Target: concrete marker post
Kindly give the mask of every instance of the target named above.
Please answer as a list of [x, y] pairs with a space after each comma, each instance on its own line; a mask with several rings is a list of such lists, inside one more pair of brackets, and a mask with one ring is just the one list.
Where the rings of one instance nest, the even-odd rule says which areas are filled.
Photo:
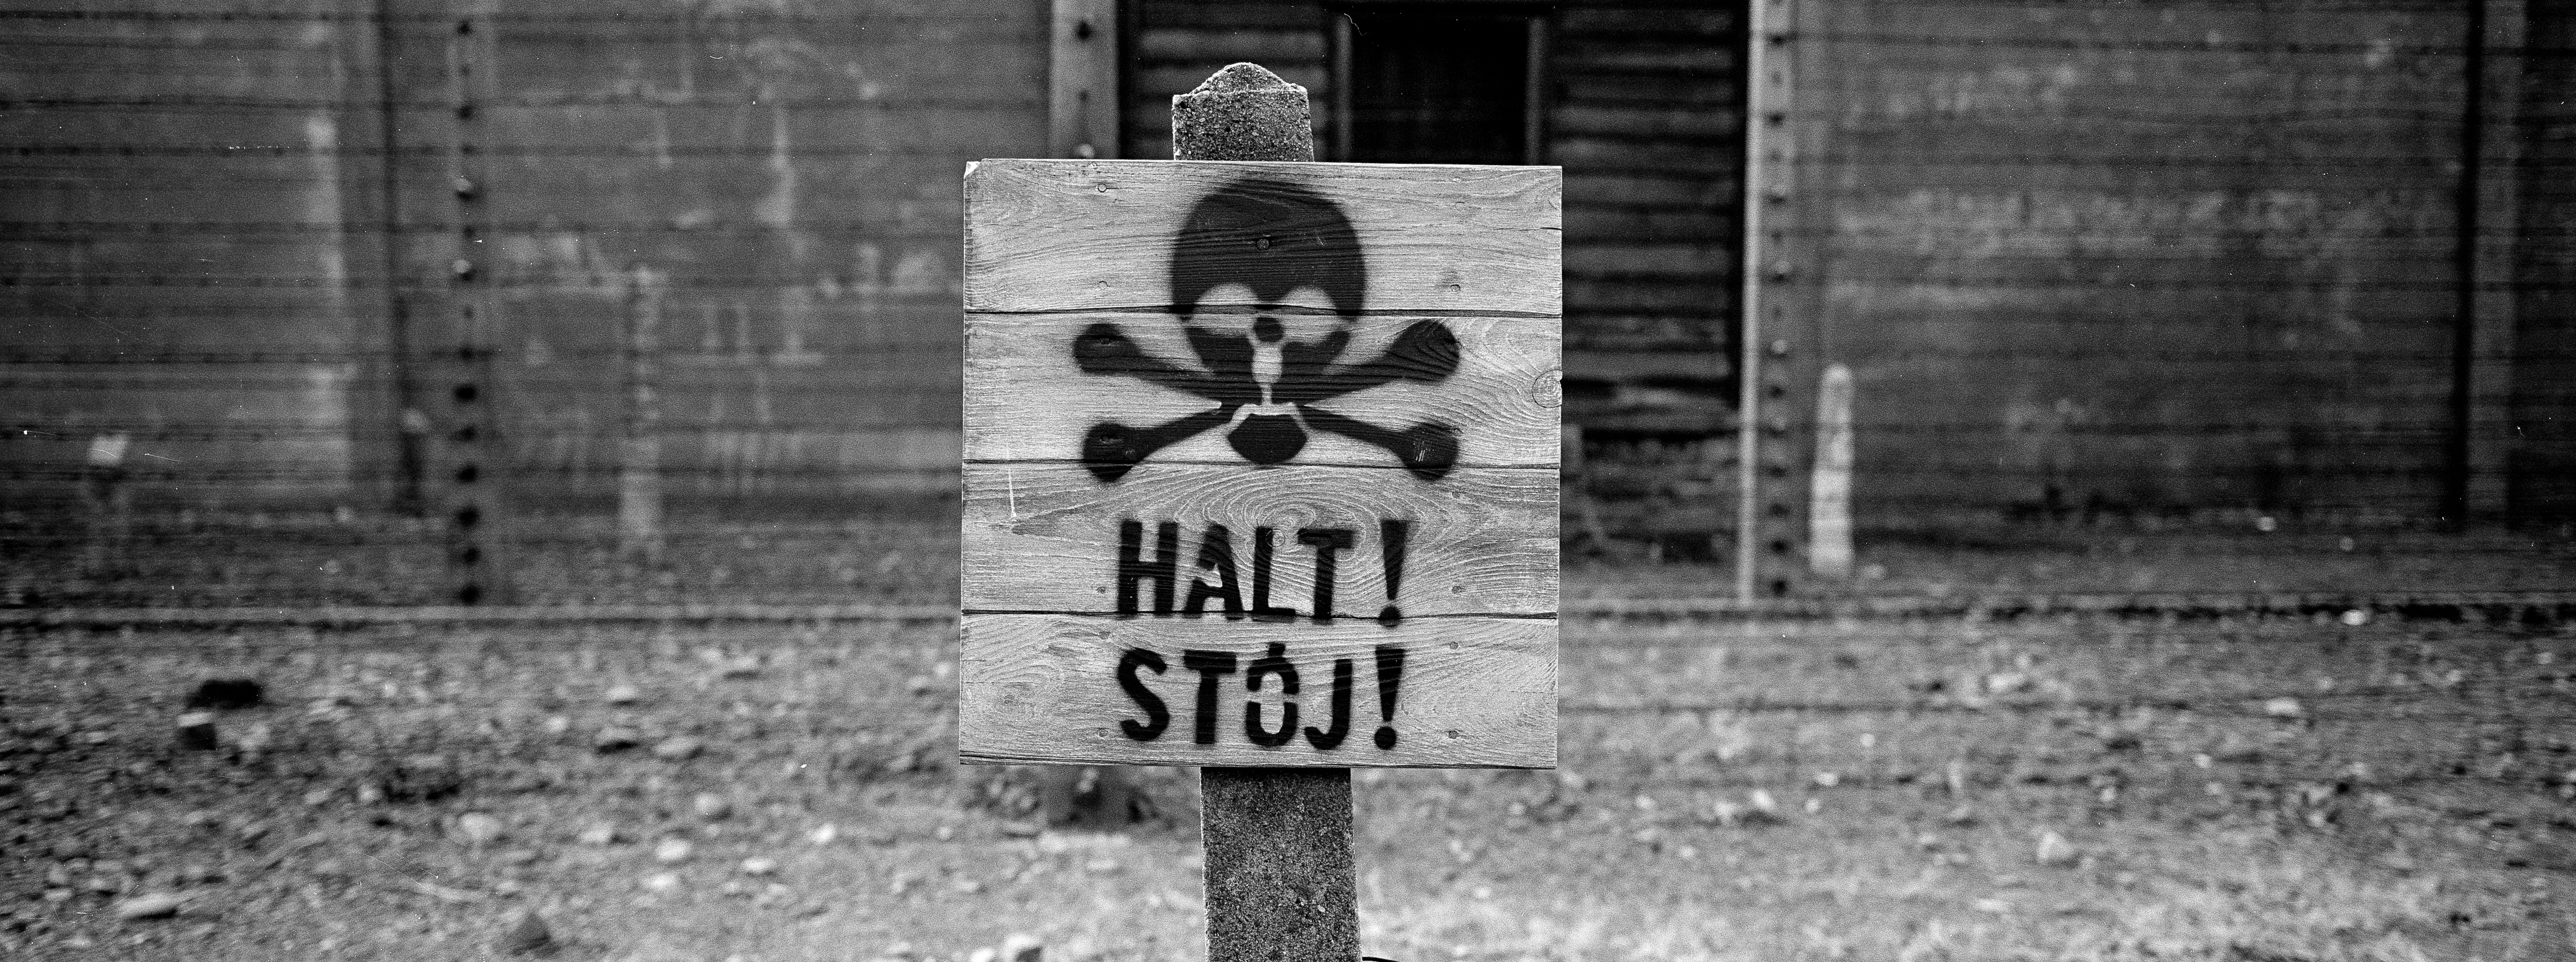
[[[1345, 768], [1206, 768], [1200, 770], [1208, 956], [1210, 962], [1332, 962], [1359, 958], [1350, 771]], [[1252, 63], [1236, 63], [1218, 71], [1192, 92], [1172, 98], [1174, 160], [1313, 161], [1314, 149], [1307, 91]]]

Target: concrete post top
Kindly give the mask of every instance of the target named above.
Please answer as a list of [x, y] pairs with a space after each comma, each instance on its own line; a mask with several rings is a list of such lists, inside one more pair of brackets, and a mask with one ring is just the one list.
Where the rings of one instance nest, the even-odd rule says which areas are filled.
[[1254, 63], [1234, 63], [1216, 72], [1191, 92], [1173, 97], [1173, 158], [1182, 160], [1312, 161], [1314, 152], [1307, 90]]

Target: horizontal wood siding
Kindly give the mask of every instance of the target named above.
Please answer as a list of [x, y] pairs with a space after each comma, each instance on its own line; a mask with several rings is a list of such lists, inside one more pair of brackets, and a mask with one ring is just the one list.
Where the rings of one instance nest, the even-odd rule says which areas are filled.
[[[1549, 15], [1543, 162], [1564, 166], [1566, 423], [1581, 428], [1583, 467], [1565, 492], [1579, 531], [1678, 555], [1708, 555], [1730, 522], [1726, 484], [1732, 426], [1732, 357], [1741, 183], [1740, 2], [1583, 2], [1557, 3]], [[1168, 157], [1169, 100], [1232, 61], [1254, 60], [1311, 89], [1321, 157], [1339, 156], [1330, 140], [1333, 92], [1327, 5], [1318, 3], [1145, 0], [1132, 5], [1137, 56], [1129, 79], [1126, 157]]]
[[1045, 155], [1048, 5], [1035, 1], [965, 6], [893, 2], [840, 5], [791, 16], [751, 9], [673, 17], [668, 6], [547, 3], [502, 24], [491, 195], [496, 212], [515, 452], [528, 496], [605, 494], [616, 470], [622, 407], [617, 361], [634, 268], [650, 269], [658, 284], [663, 485], [678, 501], [835, 498], [879, 490], [952, 490], [959, 428], [960, 174], [970, 160]]
[[2287, 0], [2181, 8], [2029, 2], [1931, 5], [1873, 0], [1801, 6], [1795, 124], [1806, 132], [1796, 219], [1823, 253], [1796, 276], [1819, 291], [1824, 357], [1851, 364], [1857, 385], [1858, 511], [1880, 525], [2019, 516], [2117, 520], [2199, 512], [2257, 512], [2356, 521], [2429, 519], [2443, 492], [2455, 310], [2467, 4]]

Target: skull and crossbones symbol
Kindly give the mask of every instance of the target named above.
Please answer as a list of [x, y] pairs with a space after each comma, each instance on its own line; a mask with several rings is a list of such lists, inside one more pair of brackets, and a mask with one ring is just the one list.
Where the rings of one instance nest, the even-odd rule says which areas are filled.
[[[1252, 465], [1283, 465], [1304, 450], [1310, 430], [1330, 433], [1384, 449], [1421, 480], [1438, 481], [1452, 469], [1460, 451], [1456, 428], [1434, 420], [1396, 429], [1336, 413], [1321, 402], [1400, 381], [1441, 382], [1457, 370], [1460, 350], [1454, 334], [1439, 321], [1423, 320], [1406, 327], [1374, 360], [1339, 365], [1362, 309], [1368, 276], [1358, 235], [1336, 203], [1300, 185], [1256, 178], [1237, 181], [1204, 197], [1191, 209], [1174, 241], [1170, 272], [1171, 300], [1197, 368], [1154, 357], [1115, 323], [1092, 323], [1075, 338], [1071, 355], [1086, 374], [1130, 377], [1204, 399], [1215, 407], [1157, 425], [1140, 428], [1109, 420], [1093, 425], [1082, 438], [1081, 461], [1102, 483], [1116, 482], [1159, 450], [1221, 427], [1230, 447]], [[1211, 298], [1220, 288], [1237, 286], [1250, 297]], [[1218, 302], [1249, 301], [1248, 308]]]

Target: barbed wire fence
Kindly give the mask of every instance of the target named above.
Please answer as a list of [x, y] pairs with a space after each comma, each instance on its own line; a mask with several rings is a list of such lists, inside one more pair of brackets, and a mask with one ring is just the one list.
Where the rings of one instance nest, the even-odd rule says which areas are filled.
[[[982, 14], [368, 6], [312, 2], [193, 8], [57, 6], [0, 11], [9, 76], [0, 357], [0, 606], [31, 611], [194, 607], [455, 606], [460, 565], [501, 569], [495, 600], [537, 605], [939, 605], [953, 596], [955, 164], [1029, 151], [1013, 130], [1043, 131], [1043, 92], [1016, 80], [861, 73], [841, 67], [924, 47], [1027, 55], [1043, 24]], [[1844, 125], [1793, 163], [1805, 183], [1858, 183], [1780, 236], [1831, 248], [1812, 282], [1973, 306], [1878, 341], [1840, 334], [1863, 371], [1856, 405], [1858, 553], [1850, 579], [1812, 581], [1778, 613], [2370, 611], [2522, 621], [2563, 619], [2576, 553], [2562, 520], [2460, 530], [2444, 512], [2463, 245], [2510, 239], [2530, 262], [2513, 289], [2544, 296], [2566, 249], [2564, 224], [2539, 216], [2463, 225], [2455, 197], [2468, 127], [2499, 122], [2533, 142], [2569, 121], [2547, 97], [2480, 121], [2471, 62], [2520, 62], [2534, 79], [2567, 72], [2564, 38], [2534, 27], [2519, 44], [2476, 43], [2457, 4], [2321, 2], [2167, 5], [2184, 24], [2092, 20], [1990, 35], [1917, 30], [1890, 4], [1854, 4], [1794, 41], [1822, 52], [1784, 124]], [[1716, 504], [1733, 499], [1706, 440], [1674, 440], [1669, 458], [1582, 465], [1569, 474], [1570, 602], [1644, 618], [1663, 600], [1723, 597], [1722, 549], [1668, 550], [1653, 532], [1604, 531], [1585, 505], [1645, 490]], [[1928, 17], [2123, 16], [2127, 5], [1963, 1], [1919, 6]], [[710, 73], [623, 73], [609, 52], [670, 49], [748, 60]], [[2213, 62], [2244, 68], [2249, 89], [2222, 103], [2148, 93]], [[2513, 356], [2545, 395], [2572, 352], [2535, 337]], [[2538, 194], [2568, 160], [2538, 145], [2505, 162]], [[471, 83], [449, 75], [461, 34], [494, 59]], [[1916, 74], [1870, 62], [1938, 66], [1952, 86], [1900, 91]], [[1956, 395], [2011, 387], [2002, 415]], [[465, 488], [497, 493], [460, 529]], [[2260, 295], [2294, 301], [2267, 319]], [[2189, 149], [2131, 151], [2160, 137]]]

